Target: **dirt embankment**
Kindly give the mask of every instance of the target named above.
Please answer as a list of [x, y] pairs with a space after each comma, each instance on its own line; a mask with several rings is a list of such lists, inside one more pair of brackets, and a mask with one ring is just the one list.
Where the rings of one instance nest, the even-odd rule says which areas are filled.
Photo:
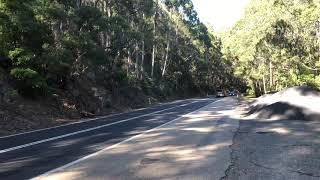
[[261, 97], [256, 100], [250, 104], [249, 112], [248, 113], [249, 117], [256, 118], [272, 119], [293, 120], [303, 120], [305, 121], [320, 120], [320, 92], [309, 87], [305, 86], [300, 86], [298, 87], [293, 87], [274, 94], [268, 94]]

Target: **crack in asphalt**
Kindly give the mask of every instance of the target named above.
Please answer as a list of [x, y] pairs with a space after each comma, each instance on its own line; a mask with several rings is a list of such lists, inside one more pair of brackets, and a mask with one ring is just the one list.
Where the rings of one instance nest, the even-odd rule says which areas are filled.
[[300, 171], [290, 170], [289, 171], [297, 173], [301, 175], [303, 175], [313, 177], [320, 177], [320, 175], [316, 175], [312, 173], [308, 173]]
[[230, 154], [230, 163], [228, 167], [225, 171], [224, 174], [225, 174], [224, 176], [219, 179], [221, 180], [226, 180], [228, 177], [231, 171], [235, 166], [236, 157], [235, 156], [235, 149], [232, 147], [236, 144], [233, 143], [235, 143], [235, 139], [238, 134], [240, 130], [240, 122], [239, 120], [239, 124], [237, 128], [234, 132], [233, 138], [232, 139], [232, 143], [229, 147], [231, 151]]
[[[288, 172], [299, 173], [297, 174], [313, 177], [320, 177], [320, 175], [316, 175], [312, 173], [305, 172], [296, 170], [287, 170], [289, 169], [285, 170]], [[274, 168], [262, 165], [253, 161], [249, 161], [250, 163], [258, 167], [259, 167], [275, 171], [278, 171], [276, 172], [282, 174], [284, 173], [278, 172], [279, 170], [276, 168]]]
[[279, 147], [311, 147], [314, 145], [310, 144], [293, 144], [291, 145], [283, 145]]
[[260, 164], [253, 161], [249, 161], [250, 163], [258, 167], [259, 167], [271, 170], [276, 170], [276, 168], [268, 167]]

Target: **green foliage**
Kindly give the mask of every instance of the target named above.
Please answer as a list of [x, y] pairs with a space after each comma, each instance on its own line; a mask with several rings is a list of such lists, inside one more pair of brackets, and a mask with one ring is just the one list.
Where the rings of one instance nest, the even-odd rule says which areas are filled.
[[10, 52], [8, 53], [10, 58], [14, 61], [13, 64], [17, 66], [28, 66], [30, 63], [32, 59], [32, 54], [28, 52], [27, 53], [24, 49], [20, 48], [17, 48], [12, 51], [8, 51]]
[[15, 99], [19, 97], [19, 93], [15, 90], [14, 89], [10, 89], [7, 93], [7, 96], [11, 99]]
[[42, 78], [39, 74], [39, 73], [31, 69], [27, 68], [26, 69], [20, 68], [15, 68], [11, 70], [10, 74], [14, 77], [16, 81], [16, 85], [18, 89], [20, 94], [27, 96], [33, 96], [43, 95], [46, 93], [47, 89], [47, 85], [45, 79]]
[[183, 95], [202, 93], [213, 93], [217, 88], [237, 86], [243, 83], [233, 76], [233, 69], [221, 52], [221, 41], [215, 36], [213, 31], [200, 21], [191, 0], [167, 0], [163, 1], [137, 0], [128, 1], [124, 0], [81, 1], [73, 0], [68, 1], [64, 0], [32, 0], [28, 1], [18, 0], [0, 0], [0, 56], [12, 58], [12, 66], [7, 68], [15, 80], [14, 84], [20, 94], [32, 96], [39, 94], [45, 94], [46, 89], [72, 87], [73, 83], [79, 83], [83, 77], [88, 77], [94, 83], [102, 85], [116, 96], [123, 91], [127, 92], [132, 89], [151, 96], [164, 96]]
[[225, 34], [223, 39], [225, 56], [229, 59], [233, 59], [236, 74], [244, 77], [247, 81], [254, 88], [266, 87], [266, 91], [280, 90], [287, 87], [305, 84], [309, 84], [313, 86], [319, 86], [316, 82], [316, 78], [319, 74], [320, 40], [320, 27], [315, 26], [320, 18], [320, 6], [319, 1], [313, 1], [265, 0], [253, 0], [247, 9], [243, 18], [230, 31]]

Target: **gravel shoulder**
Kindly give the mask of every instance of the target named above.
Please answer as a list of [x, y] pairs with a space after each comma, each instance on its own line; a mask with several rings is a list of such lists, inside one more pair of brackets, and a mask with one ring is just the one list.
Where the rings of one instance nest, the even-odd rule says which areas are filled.
[[254, 120], [241, 120], [239, 129], [235, 136], [233, 145], [232, 146], [232, 166], [228, 171], [225, 179], [236, 180], [282, 180], [286, 179], [295, 180], [311, 180], [320, 179], [320, 122], [292, 121], [288, 120], [270, 121]]
[[[315, 118], [311, 119], [307, 116], [302, 116], [290, 107], [281, 112], [281, 108], [286, 109], [287, 106], [278, 106], [271, 110], [268, 105], [257, 111], [264, 114], [268, 109], [268, 116], [264, 118], [260, 116], [250, 116], [241, 118], [239, 122], [239, 128], [235, 135], [233, 141], [231, 157], [232, 157], [232, 162], [229, 168], [226, 172], [226, 176], [221, 179], [228, 180], [288, 180], [316, 180], [320, 179], [320, 119]], [[311, 107], [313, 99], [311, 97], [309, 103], [298, 102], [297, 100], [285, 100], [290, 104], [296, 104], [295, 107], [299, 104]], [[278, 99], [274, 99], [271, 106], [280, 104]], [[303, 98], [304, 94], [297, 95], [306, 102], [309, 99]], [[303, 111], [304, 114], [308, 115], [308, 111]], [[288, 93], [284, 90], [283, 94]]]

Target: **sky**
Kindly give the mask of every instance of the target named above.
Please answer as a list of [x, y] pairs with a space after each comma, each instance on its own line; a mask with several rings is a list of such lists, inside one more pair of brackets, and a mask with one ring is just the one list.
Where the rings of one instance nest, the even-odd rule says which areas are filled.
[[196, 10], [202, 22], [206, 24], [212, 25], [214, 27], [215, 31], [222, 31], [232, 27], [241, 17], [245, 11], [245, 7], [249, 4], [250, 0], [192, 0], [194, 4]]

